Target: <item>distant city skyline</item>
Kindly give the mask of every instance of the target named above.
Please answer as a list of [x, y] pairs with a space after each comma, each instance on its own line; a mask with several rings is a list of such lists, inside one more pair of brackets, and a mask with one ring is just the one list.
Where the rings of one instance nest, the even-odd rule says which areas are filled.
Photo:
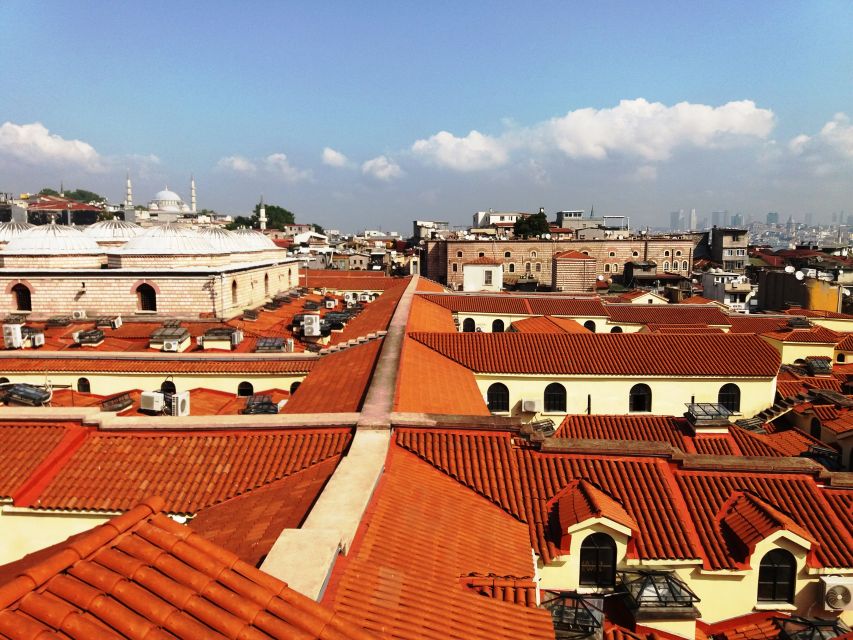
[[0, 4], [0, 19], [10, 27], [0, 45], [0, 192], [34, 191], [46, 186], [91, 189], [117, 202], [124, 200], [125, 174], [129, 170], [139, 204], [168, 185], [187, 201], [190, 175], [196, 176], [199, 208], [247, 213], [261, 197], [296, 212], [298, 219], [350, 231], [370, 226], [407, 231], [412, 219], [439, 219], [463, 225], [475, 210], [591, 209], [598, 214], [630, 215], [633, 226], [667, 227], [673, 211], [697, 209], [699, 220], [723, 211], [757, 221], [776, 211], [781, 221], [845, 219], [853, 209], [853, 84], [851, 78], [853, 6], [848, 2], [660, 3], [483, 3], [412, 5], [390, 3], [310, 5], [207, 3], [203, 5], [116, 5], [103, 2], [10, 2]]

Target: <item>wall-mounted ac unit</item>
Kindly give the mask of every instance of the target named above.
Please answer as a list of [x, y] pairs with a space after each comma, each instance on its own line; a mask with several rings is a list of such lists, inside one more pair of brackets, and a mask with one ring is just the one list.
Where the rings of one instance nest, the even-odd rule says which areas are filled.
[[853, 610], [853, 576], [823, 576], [820, 578], [822, 587], [822, 600], [824, 609], [828, 611], [848, 611]]
[[19, 349], [23, 347], [23, 342], [22, 325], [18, 324], [3, 324], [3, 338], [5, 349]]
[[285, 344], [285, 352], [289, 353], [293, 353], [295, 350], [295, 340], [292, 338], [287, 338]]
[[45, 343], [45, 337], [44, 333], [36, 333], [31, 335], [31, 346], [34, 348], [42, 347]]
[[231, 335], [231, 347], [233, 348], [240, 344], [244, 338], [243, 330], [237, 329]]
[[121, 327], [123, 323], [121, 316], [116, 316], [115, 318], [111, 319], [110, 324], [112, 329], [117, 329]]
[[81, 344], [81, 340], [80, 335], [83, 332], [79, 331], [76, 331], [71, 334], [72, 339], [75, 344]]
[[522, 411], [530, 413], [538, 413], [542, 411], [542, 401], [538, 399], [522, 399]]
[[180, 342], [177, 340], [163, 340], [163, 351], [175, 352], [179, 351], [180, 346]]
[[76, 321], [80, 320], [84, 320], [88, 317], [85, 310], [73, 310], [71, 316], [72, 314], [72, 319]]
[[334, 309], [336, 305], [336, 301], [333, 299], [329, 299], [325, 300], [325, 308], [330, 309]]
[[303, 322], [303, 335], [307, 337], [319, 337], [321, 334], [321, 325], [320, 316], [316, 314], [305, 314]]
[[173, 395], [171, 399], [171, 416], [190, 416], [190, 395], [189, 391], [182, 391]]
[[198, 347], [203, 348], [204, 346], [204, 336], [196, 336], [196, 343]]
[[165, 405], [165, 397], [163, 393], [156, 391], [149, 391], [140, 393], [140, 410], [148, 412], [157, 413], [162, 412]]

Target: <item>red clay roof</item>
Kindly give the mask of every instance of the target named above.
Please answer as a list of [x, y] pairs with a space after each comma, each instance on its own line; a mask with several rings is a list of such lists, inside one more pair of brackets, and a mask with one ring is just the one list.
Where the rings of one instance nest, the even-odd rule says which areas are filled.
[[557, 438], [596, 439], [630, 441], [648, 441], [665, 442], [680, 450], [688, 450], [685, 445], [686, 419], [679, 417], [644, 415], [567, 415], [555, 434]]
[[684, 299], [679, 304], [701, 304], [705, 305], [712, 304], [720, 304], [716, 301], [699, 295], [695, 295]]
[[64, 357], [59, 354], [49, 357], [12, 357], [0, 358], [0, 373], [7, 374], [21, 372], [65, 372], [94, 373], [102, 372], [121, 373], [154, 373], [169, 374], [184, 373], [235, 374], [299, 374], [309, 372], [315, 364], [316, 359], [229, 359], [225, 357], [221, 359], [200, 358], [189, 355], [172, 359], [142, 359], [130, 357], [126, 358], [113, 354], [95, 358]]
[[840, 334], [844, 337], [837, 343], [836, 349], [842, 351], [853, 351], [853, 333], [846, 334]]
[[793, 308], [783, 311], [789, 315], [833, 319], [853, 319], [853, 315], [831, 311], [819, 310], [812, 310], [800, 308]]
[[20, 576], [0, 587], [0, 637], [17, 639], [51, 637], [97, 638], [256, 638], [339, 640], [367, 640], [375, 636], [287, 586], [162, 514], [164, 500], [153, 497], [128, 512], [72, 540], [46, 560], [25, 568]]
[[658, 333], [682, 334], [717, 333], [725, 332], [719, 327], [710, 327], [706, 325], [675, 325], [653, 324], [648, 324], [644, 329], [649, 332]]
[[776, 507], [749, 492], [735, 491], [723, 506], [718, 514], [718, 518], [723, 526], [740, 541], [745, 552], [741, 560], [747, 560], [753, 553], [757, 544], [779, 530], [785, 530], [795, 534], [814, 544], [813, 539], [809, 533]]
[[351, 430], [341, 428], [279, 431], [175, 432], [103, 432], [87, 427], [69, 426], [65, 437], [37, 469], [28, 474], [21, 472], [12, 495], [16, 506], [67, 510], [118, 511], [129, 509], [146, 495], [155, 492], [165, 497], [167, 511], [174, 513], [194, 514], [201, 509], [289, 475], [340, 454], [349, 444]]
[[816, 326], [809, 328], [795, 328], [772, 331], [762, 333], [761, 335], [769, 339], [789, 343], [830, 344], [834, 345], [841, 339], [839, 334], [824, 327]]
[[789, 614], [773, 611], [767, 611], [747, 615], [709, 625], [704, 625], [703, 631], [707, 637], [711, 637], [717, 640], [775, 640], [779, 638], [781, 629], [776, 620], [787, 618]]
[[511, 330], [523, 333], [589, 333], [590, 331], [576, 321], [570, 318], [562, 318], [551, 316], [537, 316], [514, 321], [511, 326]]
[[599, 297], [592, 296], [583, 298], [570, 298], [536, 297], [528, 299], [531, 315], [537, 315], [595, 317], [607, 317], [607, 312]]
[[471, 577], [480, 577], [491, 573], [512, 580], [530, 581], [535, 574], [525, 525], [397, 446], [392, 446], [386, 464], [386, 468], [345, 563], [338, 563], [322, 603], [369, 630], [404, 640], [467, 638], [477, 640], [554, 639], [551, 617], [546, 610], [479, 594], [459, 583]]
[[242, 560], [254, 566], [258, 566], [285, 528], [299, 528], [336, 467], [341, 457], [336, 455], [284, 478], [212, 506], [202, 509], [189, 523], [190, 528], [212, 542], [236, 554]]
[[405, 279], [387, 277], [383, 274], [373, 272], [343, 271], [328, 270], [324, 271], [316, 270], [308, 270], [306, 279], [304, 271], [300, 273], [300, 283], [304, 286], [314, 289], [327, 289], [341, 291], [383, 291], [400, 285]]
[[484, 296], [480, 295], [454, 295], [450, 294], [438, 295], [424, 294], [422, 298], [456, 312], [485, 313], [496, 313], [512, 315], [529, 315], [531, 312], [524, 299], [505, 295]]
[[292, 396], [281, 412], [286, 414], [305, 413], [342, 413], [359, 411], [365, 394], [369, 385], [373, 370], [382, 345], [383, 339], [375, 339], [370, 341], [323, 356]]
[[622, 505], [611, 496], [586, 480], [581, 479], [571, 481], [548, 501], [548, 510], [554, 513], [561, 532], [565, 532], [570, 527], [590, 519], [601, 518], [607, 518], [632, 530], [636, 531], [638, 527], [636, 522], [624, 509]]
[[472, 259], [464, 262], [463, 265], [490, 265], [494, 266], [504, 264], [501, 260], [484, 256], [482, 256], [475, 259]]
[[453, 320], [452, 312], [446, 308], [437, 304], [430, 302], [422, 296], [413, 296], [408, 319], [407, 320], [407, 331], [424, 331], [441, 332], [456, 331], [456, 326]]
[[776, 330], [787, 325], [788, 319], [784, 317], [776, 316], [748, 315], [734, 314], [728, 317], [731, 325], [730, 333], [750, 333], [759, 334]]
[[555, 254], [554, 257], [556, 259], [563, 260], [567, 259], [572, 260], [595, 260], [595, 258], [581, 252], [574, 250], [568, 250]]
[[10, 498], [16, 489], [56, 450], [76, 445], [85, 435], [85, 431], [79, 427], [78, 423], [4, 422], [0, 428], [0, 448], [3, 452], [3, 464], [0, 464], [0, 498]]
[[730, 326], [730, 317], [723, 313], [717, 306], [703, 305], [692, 306], [681, 304], [676, 305], [656, 304], [641, 305], [637, 304], [606, 304], [606, 310], [612, 323], [641, 324], [684, 325]]
[[495, 373], [586, 375], [629, 375], [775, 377], [781, 362], [778, 351], [757, 336], [735, 335], [679, 335], [643, 333], [610, 334], [440, 333], [413, 333], [413, 338], [476, 372]]
[[374, 332], [387, 330], [397, 305], [406, 289], [409, 279], [396, 280], [396, 285], [383, 292], [377, 299], [369, 303], [356, 317], [346, 324], [342, 332], [332, 334], [330, 344], [334, 345], [367, 335]]

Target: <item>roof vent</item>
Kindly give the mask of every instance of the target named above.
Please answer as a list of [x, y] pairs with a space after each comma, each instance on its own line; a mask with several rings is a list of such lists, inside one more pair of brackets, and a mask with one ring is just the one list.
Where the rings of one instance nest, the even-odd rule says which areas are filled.
[[808, 319], [799, 316], [790, 317], [787, 321], [787, 326], [790, 328], [804, 328], [808, 329], [812, 326]]
[[816, 376], [821, 375], [831, 375], [832, 371], [832, 360], [826, 357], [809, 356], [805, 358], [805, 365], [810, 375]]
[[65, 327], [70, 325], [72, 321], [71, 316], [53, 316], [48, 319], [46, 323], [46, 327]]
[[241, 411], [242, 414], [252, 415], [263, 414], [278, 414], [278, 404], [273, 402], [271, 395], [261, 394], [255, 394], [247, 398], [245, 407]]
[[684, 415], [695, 431], [701, 431], [708, 430], [715, 431], [720, 430], [727, 431], [731, 422], [730, 418], [734, 413], [720, 403], [686, 403], [687, 409]]
[[579, 594], [575, 592], [566, 592], [546, 591], [542, 598], [541, 607], [547, 610], [551, 613], [553, 627], [557, 638], [585, 638], [598, 635], [602, 628], [604, 616], [603, 610], [604, 600], [602, 596], [591, 594]]
[[32, 407], [42, 406], [50, 402], [53, 393], [48, 389], [24, 383], [18, 383], [3, 388], [2, 399], [3, 403], [9, 403], [19, 405], [34, 406]]

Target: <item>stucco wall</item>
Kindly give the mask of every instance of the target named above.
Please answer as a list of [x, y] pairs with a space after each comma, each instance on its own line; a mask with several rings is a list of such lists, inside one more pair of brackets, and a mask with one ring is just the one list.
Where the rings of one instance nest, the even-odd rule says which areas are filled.
[[5, 564], [19, 559], [25, 555], [63, 541], [73, 535], [90, 529], [110, 519], [110, 517], [100, 514], [70, 514], [30, 510], [10, 512], [7, 506], [0, 513], [0, 564]]

